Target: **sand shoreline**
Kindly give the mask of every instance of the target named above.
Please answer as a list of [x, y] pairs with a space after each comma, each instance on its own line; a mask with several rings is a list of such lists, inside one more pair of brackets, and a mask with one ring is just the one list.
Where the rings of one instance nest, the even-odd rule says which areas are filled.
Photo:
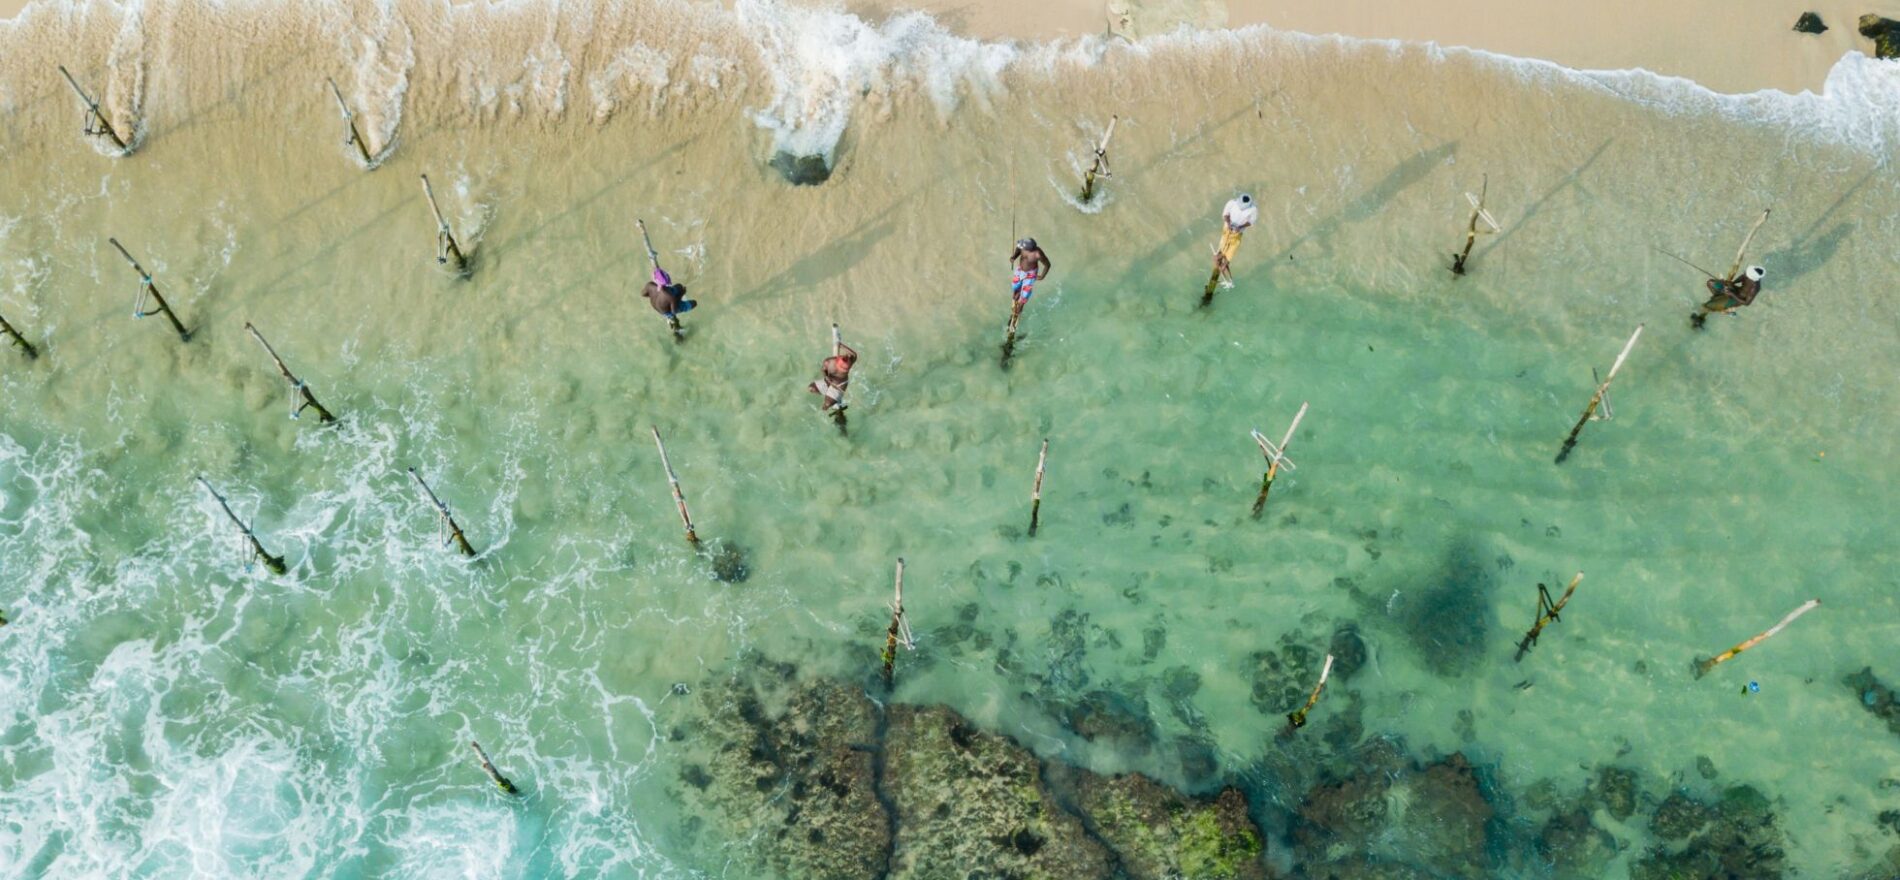
[[[1900, 18], [1900, 0], [1750, 0], [1741, 11], [1729, 0], [1684, 0], [1662, 5], [1623, 0], [1606, 3], [1562, 3], [1549, 0], [1501, 5], [1480, 0], [1430, 0], [1402, 5], [1385, 0], [1336, 0], [1323, 4], [1278, 0], [1047, 0], [1030, 6], [997, 0], [794, 0], [800, 4], [841, 8], [875, 23], [903, 10], [924, 10], [955, 32], [985, 40], [1053, 40], [1116, 32], [1138, 39], [1181, 28], [1235, 28], [1258, 25], [1311, 34], [1397, 40], [1476, 49], [1514, 57], [1540, 59], [1581, 70], [1639, 69], [1688, 78], [1717, 92], [1742, 93], [1771, 89], [1788, 92], [1821, 91], [1828, 71], [1848, 52], [1871, 53], [1871, 43], [1854, 32], [1854, 20], [1867, 11]], [[1818, 36], [1792, 31], [1796, 17], [1807, 10], [1819, 13], [1830, 30]], [[29, 5], [68, 0], [0, 0], [0, 21], [12, 20]]]

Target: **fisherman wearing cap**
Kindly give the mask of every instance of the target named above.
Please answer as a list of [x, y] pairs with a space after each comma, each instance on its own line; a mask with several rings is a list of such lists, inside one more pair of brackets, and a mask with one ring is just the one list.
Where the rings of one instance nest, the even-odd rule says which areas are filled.
[[1053, 264], [1033, 238], [1024, 238], [1017, 241], [1010, 259], [1012, 267], [1012, 293], [1014, 298], [1011, 322], [1012, 329], [1023, 307], [1031, 297], [1036, 283], [1046, 277]]
[[1707, 314], [1729, 312], [1738, 307], [1751, 305], [1759, 294], [1766, 269], [1760, 266], [1750, 266], [1740, 276], [1726, 282], [1711, 277], [1706, 284], [1712, 296], [1691, 316], [1692, 326], [1698, 329], [1703, 329]]
[[1215, 255], [1215, 262], [1218, 273], [1232, 283], [1230, 262], [1238, 247], [1244, 232], [1258, 220], [1258, 208], [1250, 194], [1243, 193], [1226, 203], [1222, 216], [1224, 227], [1221, 243]]

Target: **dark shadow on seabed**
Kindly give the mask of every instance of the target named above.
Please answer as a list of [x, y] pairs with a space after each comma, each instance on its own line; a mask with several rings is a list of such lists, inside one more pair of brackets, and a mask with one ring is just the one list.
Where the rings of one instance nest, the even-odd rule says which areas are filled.
[[1538, 214], [1549, 201], [1567, 188], [1578, 185], [1583, 176], [1599, 159], [1613, 142], [1613, 138], [1605, 141], [1585, 160], [1542, 196], [1530, 204], [1514, 223], [1506, 223], [1506, 229], [1473, 254], [1473, 261], [1486, 256], [1499, 247]]
[[1822, 267], [1836, 254], [1843, 241], [1857, 226], [1851, 221], [1844, 221], [1836, 224], [1825, 233], [1815, 235], [1829, 219], [1863, 189], [1872, 178], [1877, 169], [1871, 166], [1866, 173], [1848, 188], [1797, 237], [1780, 248], [1762, 255], [1762, 263], [1772, 273], [1769, 277], [1771, 283], [1785, 285]]

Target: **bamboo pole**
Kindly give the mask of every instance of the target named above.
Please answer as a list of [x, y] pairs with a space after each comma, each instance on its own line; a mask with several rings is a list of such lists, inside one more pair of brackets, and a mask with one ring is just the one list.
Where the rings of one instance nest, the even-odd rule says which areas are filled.
[[499, 772], [485, 751], [478, 742], [471, 741], [470, 745], [478, 757], [482, 769], [492, 782], [503, 792], [510, 795], [518, 795], [519, 791], [514, 784]]
[[276, 575], [284, 575], [287, 570], [283, 557], [270, 555], [255, 535], [254, 531], [236, 515], [225, 498], [216, 491], [203, 476], [196, 478], [219, 504], [230, 520], [238, 527], [256, 559], [261, 560], [267, 569]]
[[1640, 323], [1613, 363], [1608, 373], [1600, 384], [1577, 422], [1566, 438], [1555, 460], [1557, 464], [1563, 463], [1575, 446], [1581, 432], [1602, 402], [1614, 377], [1626, 359], [1641, 333], [1644, 325]]
[[1290, 725], [1290, 730], [1296, 730], [1304, 726], [1309, 712], [1318, 702], [1324, 689], [1334, 662], [1334, 655], [1328, 654], [1325, 658], [1321, 675], [1318, 682], [1305, 703], [1300, 709], [1287, 715]]
[[439, 514], [441, 523], [445, 525], [449, 537], [465, 557], [474, 557], [476, 553], [449, 509], [422, 478], [414, 467], [408, 467], [408, 472], [420, 487]]
[[1119, 119], [1118, 115], [1113, 115], [1103, 136], [1095, 148], [1093, 165], [1085, 174], [1084, 185], [1080, 198], [1084, 204], [1092, 200], [1095, 182], [1098, 176], [1105, 177], [1112, 177], [1107, 160], [1107, 149]]
[[4, 333], [8, 337], [11, 344], [20, 349], [28, 359], [34, 359], [38, 357], [37, 351], [4, 317], [0, 315], [0, 333]]
[[346, 126], [347, 133], [346, 146], [355, 145], [366, 168], [372, 165], [372, 157], [366, 143], [355, 125], [353, 113], [348, 106], [333, 78], [326, 78]]
[[[105, 134], [122, 153], [129, 150], [127, 144], [118, 134], [100, 108], [99, 104], [88, 95], [63, 65], [59, 65], [58, 70], [85, 104], [89, 113], [83, 133], [89, 136], [99, 134]], [[95, 122], [99, 125], [96, 129], [92, 126]]]
[[455, 271], [459, 273], [467, 273], [467, 260], [452, 234], [451, 228], [445, 219], [433, 194], [432, 187], [425, 173], [420, 178], [425, 194], [438, 228], [436, 261], [440, 264], [447, 264], [453, 258]]
[[[1455, 255], [1451, 270], [1455, 275], [1462, 276], [1465, 272], [1466, 264], [1478, 235], [1495, 233], [1501, 231], [1501, 227], [1483, 206], [1488, 192], [1488, 174], [1482, 177], [1480, 194], [1475, 197], [1467, 192], [1465, 194], [1473, 209], [1468, 222], [1467, 237], [1463, 250]], [[1487, 230], [1479, 230], [1478, 225], [1481, 219], [1491, 228]]]
[[1778, 633], [1796, 619], [1821, 604], [1819, 599], [1811, 599], [1792, 611], [1771, 628], [1731, 648], [1715, 657], [1698, 659], [1694, 666], [1695, 677], [1699, 679], [1718, 665], [1757, 645]]
[[670, 465], [664, 445], [655, 425], [651, 430], [657, 446], [685, 532], [686, 538], [691, 546], [698, 550], [700, 542], [689, 513], [679, 481]]
[[1724, 284], [1731, 283], [1739, 272], [1742, 266], [1746, 251], [1754, 236], [1769, 217], [1772, 209], [1765, 209], [1751, 227], [1740, 247], [1731, 268], [1723, 279]]
[[1560, 621], [1559, 615], [1584, 577], [1583, 572], [1578, 571], [1557, 601], [1552, 603], [1547, 589], [1543, 583], [1538, 584], [1539, 598], [1539, 610], [1533, 625], [1525, 635], [1518, 646], [1514, 662], [1520, 662], [1531, 647], [1535, 646], [1542, 631], [1548, 623]]
[[1263, 477], [1263, 482], [1252, 509], [1252, 517], [1258, 520], [1267, 501], [1270, 490], [1282, 465], [1286, 465], [1288, 469], [1294, 468], [1286, 454], [1286, 450], [1294, 433], [1307, 410], [1308, 404], [1304, 402], [1292, 421], [1280, 445], [1276, 448], [1259, 431], [1253, 431], [1252, 435], [1268, 460], [1268, 467]]
[[294, 419], [299, 418], [302, 411], [307, 408], [315, 409], [319, 416], [319, 424], [330, 424], [336, 421], [333, 415], [319, 403], [306, 384], [289, 370], [284, 362], [250, 322], [245, 322], [244, 327], [264, 349], [274, 362], [283, 377], [291, 386], [293, 393], [300, 397], [300, 402], [291, 412], [290, 417]]
[[109, 238], [109, 243], [116, 248], [140, 276], [142, 286], [139, 300], [135, 302], [134, 317], [141, 318], [149, 314], [143, 310], [144, 300], [148, 296], [157, 303], [159, 313], [165, 316], [182, 341], [189, 342], [190, 334], [177, 317], [155, 285], [154, 280], [115, 238]]
[[[653, 245], [643, 219], [637, 217], [636, 224], [642, 236], [643, 242], [652, 271], [660, 275], [666, 275], [660, 264], [658, 252]], [[683, 327], [676, 312], [665, 316], [676, 343], [683, 342], [684, 338]], [[654, 284], [659, 283], [656, 277]]]
[[1028, 534], [1032, 538], [1036, 536], [1039, 525], [1039, 512], [1041, 500], [1041, 491], [1045, 470], [1048, 441], [1045, 437], [1041, 445], [1032, 494], [1032, 511]]
[[903, 577], [905, 564], [903, 558], [899, 557], [896, 564], [894, 599], [892, 606], [892, 618], [887, 633], [886, 643], [882, 655], [882, 679], [887, 690], [892, 686], [896, 653], [900, 641], [909, 650], [914, 650], [914, 644], [903, 607]]

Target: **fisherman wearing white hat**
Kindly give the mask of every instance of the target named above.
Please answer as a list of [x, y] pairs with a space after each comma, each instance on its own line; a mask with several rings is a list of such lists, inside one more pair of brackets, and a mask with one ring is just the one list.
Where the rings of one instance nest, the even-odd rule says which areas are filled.
[[1739, 276], [1727, 281], [1710, 277], [1706, 284], [1712, 296], [1691, 316], [1692, 326], [1698, 329], [1703, 328], [1707, 314], [1730, 312], [1734, 309], [1752, 304], [1760, 292], [1765, 270], [1762, 266], [1750, 266]]
[[1224, 228], [1221, 244], [1215, 254], [1215, 263], [1218, 274], [1231, 283], [1230, 262], [1238, 247], [1244, 231], [1258, 221], [1259, 213], [1258, 208], [1250, 194], [1242, 193], [1225, 204], [1222, 216]]

